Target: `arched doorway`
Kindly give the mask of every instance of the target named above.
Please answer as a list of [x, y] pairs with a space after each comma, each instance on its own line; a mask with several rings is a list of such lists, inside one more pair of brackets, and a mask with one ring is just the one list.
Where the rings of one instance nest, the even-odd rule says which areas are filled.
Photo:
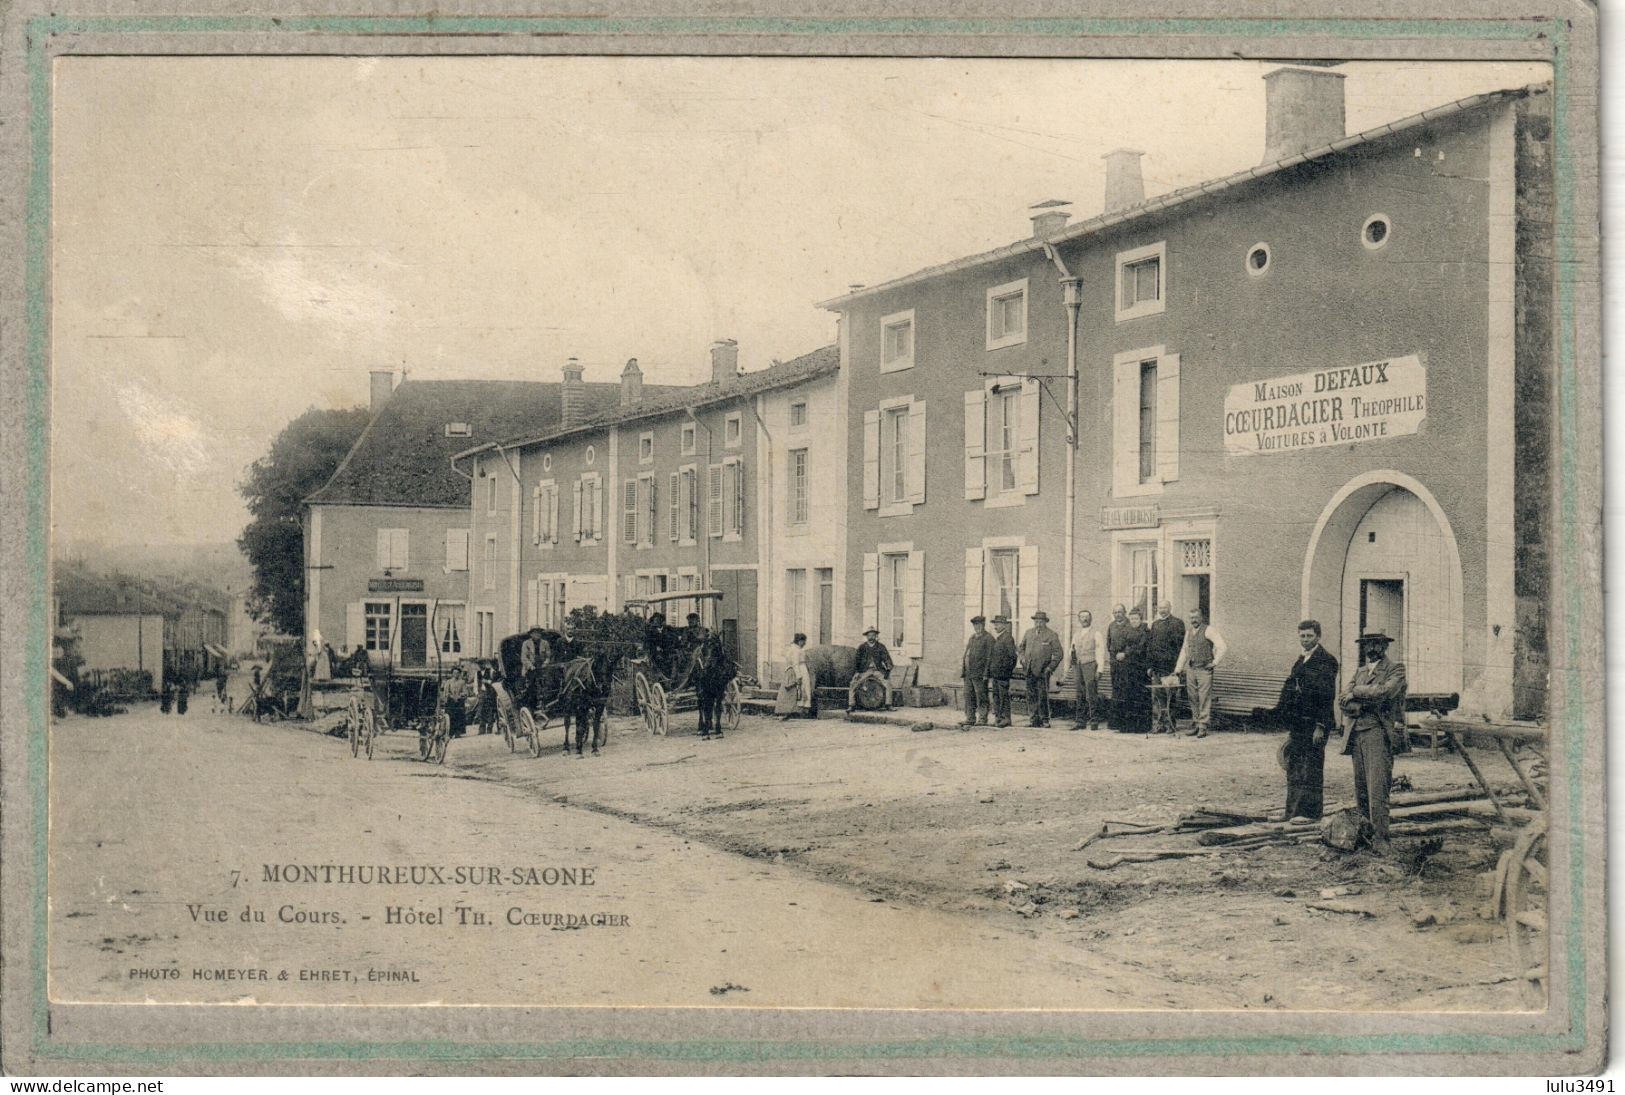
[[1339, 656], [1345, 682], [1357, 663], [1356, 641], [1362, 630], [1382, 630], [1396, 640], [1391, 654], [1405, 662], [1410, 692], [1461, 692], [1463, 683], [1463, 602], [1460, 558], [1451, 526], [1433, 496], [1417, 481], [1398, 472], [1380, 471], [1360, 476], [1341, 489], [1325, 507], [1312, 535], [1304, 564], [1302, 599], [1304, 616], [1322, 621], [1324, 645]]

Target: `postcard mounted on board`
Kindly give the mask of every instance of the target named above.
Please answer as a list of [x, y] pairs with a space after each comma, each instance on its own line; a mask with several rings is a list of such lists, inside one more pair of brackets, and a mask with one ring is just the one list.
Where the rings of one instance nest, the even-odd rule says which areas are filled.
[[397, 15], [220, 4], [201, 14], [16, 5], [4, 24], [15, 263], [7, 264], [7, 573], [3, 658], [5, 1054], [12, 1071], [367, 1071], [1456, 1072], [1588, 1071], [1603, 1062], [1603, 864], [1598, 285], [1595, 13], [1584, 5], [1344, 15], [1211, 4], [1198, 18], [1030, 6], [994, 14], [586, 13]]

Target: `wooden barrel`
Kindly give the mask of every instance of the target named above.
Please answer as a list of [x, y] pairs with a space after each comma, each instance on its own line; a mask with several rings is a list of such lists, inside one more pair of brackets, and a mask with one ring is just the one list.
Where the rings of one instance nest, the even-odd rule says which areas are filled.
[[815, 688], [826, 687], [846, 688], [850, 684], [855, 668], [857, 650], [851, 647], [834, 645], [807, 646], [805, 653], [807, 667]]

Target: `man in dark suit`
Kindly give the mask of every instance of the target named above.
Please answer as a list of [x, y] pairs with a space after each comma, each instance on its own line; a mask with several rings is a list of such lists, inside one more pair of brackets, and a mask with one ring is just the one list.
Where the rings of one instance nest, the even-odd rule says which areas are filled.
[[[886, 646], [880, 641], [878, 628], [871, 626], [864, 631], [865, 639], [857, 648], [853, 675], [849, 684], [848, 710], [856, 710], [856, 689], [865, 680], [872, 677], [886, 683], [894, 667], [892, 659]], [[886, 684], [885, 693], [887, 698], [881, 709], [889, 708], [890, 692], [889, 684]]]
[[1407, 687], [1405, 666], [1386, 657], [1391, 638], [1379, 631], [1362, 634], [1358, 646], [1363, 664], [1355, 671], [1350, 685], [1338, 701], [1346, 720], [1346, 740], [1341, 752], [1352, 757], [1358, 806], [1373, 827], [1372, 850], [1381, 855], [1389, 854], [1389, 810], [1388, 799], [1394, 754], [1410, 751], [1404, 715]]
[[1015, 671], [1018, 659], [1017, 648], [1011, 631], [1010, 620], [1001, 613], [992, 619], [995, 635], [988, 670], [991, 708], [996, 728], [1009, 728], [1011, 724], [1010, 703], [1010, 680]]
[[990, 710], [988, 682], [994, 639], [985, 628], [986, 618], [978, 614], [970, 620], [974, 631], [968, 641], [963, 658], [962, 673], [965, 690], [965, 719], [960, 725], [965, 728], [975, 725], [987, 725]]
[[1300, 817], [1319, 820], [1323, 812], [1323, 786], [1325, 743], [1334, 723], [1339, 662], [1321, 646], [1321, 626], [1317, 620], [1304, 620], [1298, 624], [1298, 637], [1302, 651], [1283, 686], [1275, 714], [1288, 724], [1289, 735], [1285, 750], [1287, 792], [1283, 819]]
[[1171, 604], [1165, 601], [1156, 606], [1156, 618], [1150, 625], [1150, 636], [1148, 652], [1149, 667], [1157, 681], [1173, 673], [1185, 636], [1185, 622], [1171, 613]]

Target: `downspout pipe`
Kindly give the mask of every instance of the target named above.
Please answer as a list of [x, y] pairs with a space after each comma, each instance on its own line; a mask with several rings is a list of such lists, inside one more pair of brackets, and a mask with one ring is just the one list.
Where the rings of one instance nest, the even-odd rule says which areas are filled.
[[1067, 456], [1065, 472], [1063, 595], [1067, 622], [1064, 634], [1069, 650], [1076, 621], [1075, 590], [1075, 552], [1077, 517], [1077, 463], [1080, 439], [1079, 374], [1077, 351], [1077, 337], [1081, 307], [1081, 279], [1073, 275], [1053, 245], [1045, 243], [1043, 249], [1059, 272], [1067, 318]]

